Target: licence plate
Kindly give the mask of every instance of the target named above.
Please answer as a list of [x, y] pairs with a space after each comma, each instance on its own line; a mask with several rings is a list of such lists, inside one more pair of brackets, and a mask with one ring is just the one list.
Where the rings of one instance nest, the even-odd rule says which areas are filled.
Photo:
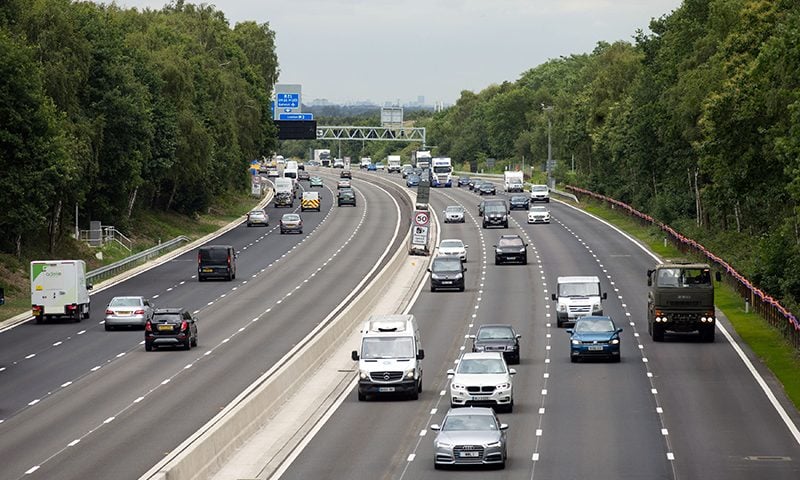
[[454, 283], [451, 281], [442, 281], [441, 283], [445, 285], [448, 285]]
[[486, 397], [478, 396], [472, 396], [471, 399], [473, 401], [481, 401], [486, 400]]
[[116, 315], [123, 316], [128, 316], [132, 313], [129, 311], [120, 311], [116, 313], [118, 314]]
[[395, 387], [379, 387], [379, 392], [386, 393], [396, 392], [395, 391]]
[[596, 345], [598, 346], [593, 345], [588, 347], [588, 350], [593, 351], [601, 351], [603, 350], [603, 346]]
[[158, 326], [158, 330], [161, 331], [172, 331], [173, 329], [173, 325], [169, 324], [159, 324]]
[[212, 268], [204, 268], [203, 267], [202, 272], [206, 273], [210, 273], [214, 271], [213, 270]]
[[470, 457], [474, 458], [475, 457], [479, 457], [480, 453], [481, 452], [475, 451], [463, 451], [459, 453], [460, 458], [461, 457]]

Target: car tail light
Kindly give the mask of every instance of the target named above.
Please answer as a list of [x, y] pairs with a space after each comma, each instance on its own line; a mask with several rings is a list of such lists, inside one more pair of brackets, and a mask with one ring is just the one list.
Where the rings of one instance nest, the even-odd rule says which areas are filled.
[[114, 311], [110, 309], [107, 309], [105, 312], [106, 315], [113, 315], [114, 313]]
[[135, 310], [134, 313], [136, 315], [142, 315], [146, 312], [142, 309], [138, 309], [140, 310]]
[[188, 323], [187, 321], [183, 321], [181, 325], [181, 330], [184, 331], [188, 330]]
[[201, 262], [201, 255], [199, 251], [198, 253], [198, 258], [197, 256], [198, 264], [198, 266]]
[[32, 309], [33, 315], [37, 315], [43, 312], [43, 307], [38, 305], [32, 305]]
[[68, 310], [75, 310], [77, 309], [77, 305], [73, 304], [71, 305], [67, 305], [66, 308]]
[[145, 331], [150, 332], [152, 332], [152, 326], [151, 321], [148, 320], [145, 325]]

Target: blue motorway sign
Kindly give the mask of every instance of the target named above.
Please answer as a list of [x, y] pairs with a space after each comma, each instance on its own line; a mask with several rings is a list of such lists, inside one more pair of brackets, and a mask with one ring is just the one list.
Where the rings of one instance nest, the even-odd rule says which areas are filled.
[[277, 108], [299, 108], [300, 95], [299, 93], [277, 93]]
[[293, 120], [302, 121], [313, 120], [313, 113], [280, 113], [278, 120]]

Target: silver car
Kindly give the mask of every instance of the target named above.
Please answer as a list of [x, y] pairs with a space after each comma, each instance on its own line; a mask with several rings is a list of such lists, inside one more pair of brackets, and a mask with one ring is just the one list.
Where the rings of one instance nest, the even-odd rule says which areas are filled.
[[267, 213], [263, 210], [253, 210], [247, 214], [247, 218], [246, 223], [248, 227], [255, 225], [260, 225], [269, 226], [269, 217]]
[[288, 232], [296, 232], [302, 234], [303, 232], [303, 223], [301, 219], [300, 215], [292, 213], [282, 215], [280, 226], [280, 233], [284, 234]]
[[152, 304], [145, 298], [141, 296], [124, 296], [112, 298], [105, 311], [105, 318], [104, 325], [107, 332], [118, 326], [129, 326], [144, 327], [147, 322], [152, 319], [154, 311]]
[[448, 206], [443, 213], [445, 218], [445, 223], [465, 223], [465, 212], [462, 206], [454, 205], [456, 206]]
[[468, 246], [464, 244], [462, 240], [458, 239], [443, 239], [439, 245], [439, 256], [452, 256], [459, 257], [463, 262], [467, 262], [467, 250]]
[[439, 469], [449, 465], [495, 465], [504, 469], [507, 457], [507, 443], [506, 432], [508, 425], [500, 423], [492, 408], [474, 407], [465, 409], [450, 409], [445, 416], [441, 426], [436, 424], [431, 425], [431, 430], [439, 432], [434, 441], [434, 467]]

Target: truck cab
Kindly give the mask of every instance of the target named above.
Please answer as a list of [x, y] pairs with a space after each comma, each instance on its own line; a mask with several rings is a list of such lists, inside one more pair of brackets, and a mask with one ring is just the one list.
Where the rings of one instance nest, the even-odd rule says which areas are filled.
[[[715, 324], [714, 289], [710, 266], [702, 263], [692, 263], [677, 261], [657, 265], [647, 272], [648, 298], [648, 331], [655, 342], [663, 341], [666, 332], [697, 332], [703, 342], [713, 342], [715, 335]], [[715, 278], [720, 281], [720, 275], [718, 271]]]
[[452, 187], [452, 171], [453, 171], [451, 158], [447, 157], [437, 157], [432, 159], [432, 165], [431, 186], [436, 187], [445, 187], [449, 188]]
[[422, 390], [422, 360], [424, 356], [419, 328], [414, 316], [410, 314], [382, 314], [369, 316], [361, 331], [361, 339], [359, 350], [352, 351], [351, 359], [358, 362], [359, 374], [358, 397], [359, 401], [367, 400], [369, 395], [404, 394], [415, 400], [419, 398], [419, 394]]
[[557, 302], [556, 312], [557, 316], [557, 327], [561, 328], [567, 323], [573, 323], [579, 318], [585, 316], [603, 316], [602, 300], [607, 299], [607, 293], [601, 292], [600, 279], [596, 276], [564, 276], [557, 279], [557, 293], [552, 294], [551, 299]]

